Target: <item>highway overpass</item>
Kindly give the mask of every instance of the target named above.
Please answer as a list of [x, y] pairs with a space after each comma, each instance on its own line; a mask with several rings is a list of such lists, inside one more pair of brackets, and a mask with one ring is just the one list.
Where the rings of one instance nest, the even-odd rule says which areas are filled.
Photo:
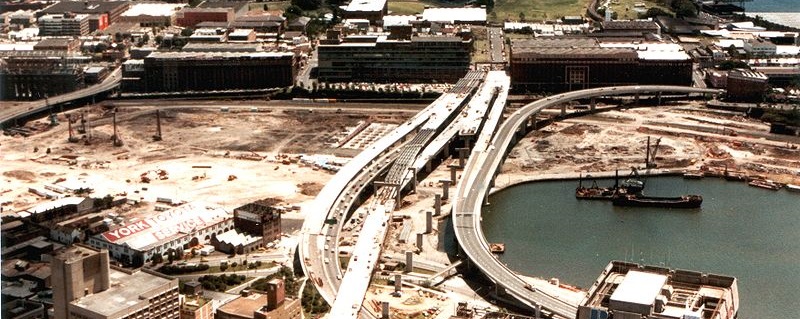
[[338, 263], [338, 237], [343, 225], [357, 200], [364, 190], [401, 155], [400, 147], [409, 144], [404, 141], [432, 125], [438, 128], [444, 122], [449, 122], [454, 116], [470, 97], [483, 78], [482, 72], [472, 72], [453, 87], [408, 121], [374, 143], [347, 163], [325, 186], [316, 197], [313, 203], [306, 208], [306, 219], [303, 226], [298, 250], [303, 270], [320, 292], [328, 304], [334, 304], [337, 292], [343, 276]]
[[473, 264], [500, 288], [513, 297], [535, 311], [541, 310], [545, 313], [557, 318], [575, 318], [578, 305], [560, 300], [558, 296], [551, 295], [524, 281], [491, 254], [480, 224], [481, 218], [481, 209], [493, 184], [493, 180], [498, 172], [511, 144], [515, 142], [519, 129], [535, 114], [546, 108], [559, 105], [573, 100], [586, 99], [600, 96], [642, 94], [654, 94], [659, 95], [663, 92], [687, 94], [692, 93], [719, 94], [720, 90], [705, 89], [677, 86], [621, 86], [590, 89], [558, 94], [528, 104], [511, 114], [497, 130], [486, 129], [481, 132], [472, 151], [453, 199], [453, 210], [455, 234], [461, 247]]

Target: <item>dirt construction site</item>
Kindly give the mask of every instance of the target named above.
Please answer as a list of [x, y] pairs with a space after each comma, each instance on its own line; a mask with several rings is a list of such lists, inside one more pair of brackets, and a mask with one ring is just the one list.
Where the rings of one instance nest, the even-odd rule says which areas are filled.
[[[380, 137], [368, 128], [375, 125], [392, 126], [404, 122], [413, 112], [349, 110], [344, 105], [339, 108], [287, 105], [256, 108], [243, 105], [195, 107], [175, 105], [161, 106], [160, 117], [161, 134], [159, 141], [155, 107], [148, 105], [117, 107], [108, 104], [93, 106], [58, 115], [55, 127], [48, 118], [26, 124], [30, 135], [0, 136], [0, 200], [5, 214], [27, 209], [46, 200], [41, 194], [52, 188], [93, 189], [92, 197], [110, 195], [151, 203], [162, 197], [183, 202], [201, 201], [231, 209], [257, 199], [276, 198], [291, 206], [300, 207], [315, 196], [339, 166], [361, 150], [342, 147], [346, 139], [360, 141], [357, 145], [367, 144]], [[118, 145], [113, 142], [115, 108]], [[152, 211], [152, 205], [141, 205], [135, 210]]]
[[683, 171], [711, 170], [735, 172], [749, 176], [756, 176], [782, 183], [800, 184], [800, 137], [770, 134], [768, 124], [744, 117], [739, 113], [708, 109], [695, 102], [656, 108], [637, 108], [611, 111], [555, 123], [538, 131], [531, 132], [515, 146], [503, 168], [504, 176], [498, 177], [497, 181], [499, 185], [531, 179], [532, 172], [543, 178], [576, 177], [581, 173], [612, 172], [617, 169], [627, 171], [634, 167], [644, 170], [648, 136], [652, 147], [658, 142], [658, 150], [655, 157], [656, 170]]

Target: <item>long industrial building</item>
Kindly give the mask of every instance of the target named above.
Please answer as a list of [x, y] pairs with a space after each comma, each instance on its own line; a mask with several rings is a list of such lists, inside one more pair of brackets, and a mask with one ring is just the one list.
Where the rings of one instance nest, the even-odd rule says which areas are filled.
[[516, 91], [547, 92], [559, 92], [605, 86], [626, 85], [691, 85], [692, 77], [692, 60], [677, 44], [626, 42], [613, 42], [605, 43], [593, 38], [549, 38], [513, 41], [511, 47], [511, 72], [512, 86]]
[[469, 71], [472, 42], [457, 36], [410, 35], [409, 29], [409, 36], [396, 38], [384, 35], [353, 35], [339, 38], [336, 33], [329, 33], [328, 39], [318, 46], [319, 62], [319, 80], [327, 82], [368, 82], [389, 83], [393, 82], [410, 83], [427, 83], [438, 82], [455, 83]]
[[189, 203], [181, 206], [141, 220], [131, 221], [124, 225], [89, 238], [87, 244], [100, 249], [107, 249], [112, 257], [126, 265], [141, 265], [156, 255], [162, 255], [171, 250], [181, 250], [187, 247], [210, 241], [211, 237], [233, 229], [233, 215], [220, 207], [212, 207], [199, 203]]
[[297, 70], [297, 60], [293, 53], [285, 52], [154, 52], [144, 59], [143, 87], [145, 92], [171, 92], [194, 91], [231, 90], [251, 90], [286, 87], [293, 85]]

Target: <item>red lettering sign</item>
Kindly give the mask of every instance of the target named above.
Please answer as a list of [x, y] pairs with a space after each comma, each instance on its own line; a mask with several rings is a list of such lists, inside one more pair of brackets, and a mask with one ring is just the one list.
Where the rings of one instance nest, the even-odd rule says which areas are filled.
[[110, 242], [115, 242], [123, 238], [137, 233], [146, 229], [152, 228], [150, 224], [144, 220], [135, 222], [110, 231], [108, 231], [102, 234], [104, 238]]

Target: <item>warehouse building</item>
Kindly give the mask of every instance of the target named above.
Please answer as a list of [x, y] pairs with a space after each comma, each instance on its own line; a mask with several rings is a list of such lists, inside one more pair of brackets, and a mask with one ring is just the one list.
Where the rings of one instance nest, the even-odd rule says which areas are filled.
[[297, 61], [294, 54], [286, 52], [211, 52], [207, 53], [199, 52], [155, 52], [144, 58], [144, 69], [145, 91], [152, 92], [209, 91], [214, 90], [254, 90], [285, 87], [293, 85], [297, 70]]
[[513, 41], [511, 45], [511, 71], [512, 87], [518, 91], [560, 92], [597, 87], [620, 85], [692, 85], [692, 59], [677, 45], [658, 43], [601, 43], [593, 38], [551, 38]]
[[164, 255], [170, 251], [187, 249], [188, 247], [210, 242], [212, 234], [220, 234], [233, 229], [232, 214], [219, 207], [214, 207], [199, 203], [188, 203], [176, 208], [162, 212], [151, 217], [130, 221], [124, 225], [89, 238], [87, 244], [100, 249], [108, 249], [111, 256], [124, 264], [135, 265], [140, 265], [149, 260], [155, 255]]
[[428, 83], [436, 82], [455, 83], [469, 71], [472, 41], [449, 35], [413, 35], [409, 31], [407, 36], [399, 36], [403, 28], [393, 28], [391, 35], [353, 35], [342, 38], [336, 29], [329, 31], [327, 40], [318, 46], [319, 66], [319, 80], [329, 82]]
[[176, 13], [188, 4], [160, 3], [135, 3], [126, 11], [121, 15], [120, 20], [122, 22], [130, 22], [137, 23], [142, 27], [162, 27], [174, 25], [176, 21]]

